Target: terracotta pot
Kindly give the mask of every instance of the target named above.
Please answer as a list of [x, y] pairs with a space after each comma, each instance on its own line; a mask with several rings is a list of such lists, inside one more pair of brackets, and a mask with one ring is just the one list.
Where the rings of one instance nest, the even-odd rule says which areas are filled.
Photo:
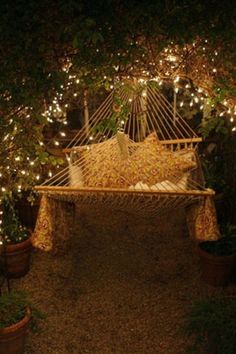
[[24, 351], [25, 341], [31, 313], [29, 308], [28, 308], [25, 316], [22, 320], [15, 324], [4, 328], [0, 329], [0, 354], [22, 354]]
[[224, 286], [228, 284], [235, 277], [236, 271], [236, 255], [223, 256], [219, 256], [214, 254], [211, 254], [205, 251], [198, 247], [198, 252], [200, 261], [201, 275], [203, 281], [210, 285], [215, 286]]
[[18, 278], [24, 276], [29, 270], [31, 254], [32, 246], [31, 242], [31, 238], [29, 238], [24, 241], [20, 243], [14, 244], [6, 245], [5, 251], [6, 263], [6, 268], [7, 276], [10, 278]]

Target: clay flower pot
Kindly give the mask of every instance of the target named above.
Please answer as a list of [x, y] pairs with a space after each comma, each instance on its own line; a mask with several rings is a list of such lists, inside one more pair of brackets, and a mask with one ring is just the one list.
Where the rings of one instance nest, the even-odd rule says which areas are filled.
[[7, 244], [5, 247], [5, 256], [6, 272], [8, 277], [11, 278], [18, 278], [23, 276], [26, 275], [29, 270], [30, 264], [31, 253], [32, 249], [31, 238], [29, 238], [24, 241], [20, 243], [14, 244]]
[[213, 254], [205, 250], [200, 246], [205, 243], [200, 243], [198, 247], [198, 253], [200, 262], [201, 276], [203, 281], [210, 285], [215, 286], [225, 286], [231, 282], [234, 278], [236, 273], [236, 254], [222, 255]]
[[0, 329], [0, 354], [22, 354], [24, 351], [25, 341], [31, 315], [31, 312], [29, 308], [27, 308], [26, 313], [24, 318], [15, 324], [12, 325], [4, 328]]

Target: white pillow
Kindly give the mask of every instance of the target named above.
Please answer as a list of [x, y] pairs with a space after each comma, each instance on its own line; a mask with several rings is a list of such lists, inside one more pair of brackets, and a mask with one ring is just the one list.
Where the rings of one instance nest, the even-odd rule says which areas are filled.
[[76, 163], [72, 164], [70, 161], [69, 164], [69, 182], [70, 186], [79, 187], [83, 187], [84, 185], [84, 180], [82, 170], [80, 166], [75, 164]]

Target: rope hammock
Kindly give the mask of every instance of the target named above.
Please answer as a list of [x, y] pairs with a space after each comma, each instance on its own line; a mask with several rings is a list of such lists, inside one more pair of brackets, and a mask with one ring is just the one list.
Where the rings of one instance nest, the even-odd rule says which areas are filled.
[[137, 88], [122, 86], [118, 92], [112, 91], [106, 99], [64, 150], [67, 155], [68, 166], [41, 185], [36, 187], [37, 190], [58, 199], [112, 208], [134, 213], [144, 216], [154, 217], [173, 208], [189, 205], [214, 193], [204, 188], [203, 178], [198, 179], [201, 173], [196, 151], [196, 146], [201, 140], [178, 113], [176, 109], [155, 86], [150, 85], [145, 87]]

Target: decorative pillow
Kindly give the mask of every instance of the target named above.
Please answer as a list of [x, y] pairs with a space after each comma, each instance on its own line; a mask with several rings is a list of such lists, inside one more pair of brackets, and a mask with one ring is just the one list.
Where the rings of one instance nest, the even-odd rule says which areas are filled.
[[133, 154], [128, 158], [129, 165], [124, 167], [121, 173], [125, 180], [129, 181], [129, 185], [136, 185], [139, 181], [150, 186], [155, 185], [156, 183], [168, 180], [174, 183], [177, 183], [184, 173], [196, 167], [196, 163], [190, 159], [176, 153], [169, 150], [165, 147], [157, 140], [156, 135], [152, 132]]
[[127, 157], [126, 154], [128, 150], [125, 145], [128, 144], [128, 138], [124, 135], [123, 137], [119, 136], [119, 140], [115, 137], [108, 140], [104, 142], [98, 144], [90, 145], [88, 150], [82, 153], [82, 158], [84, 162], [83, 166], [83, 172], [85, 185], [91, 187], [103, 187], [124, 188], [128, 186], [121, 174], [121, 165], [124, 164]]

